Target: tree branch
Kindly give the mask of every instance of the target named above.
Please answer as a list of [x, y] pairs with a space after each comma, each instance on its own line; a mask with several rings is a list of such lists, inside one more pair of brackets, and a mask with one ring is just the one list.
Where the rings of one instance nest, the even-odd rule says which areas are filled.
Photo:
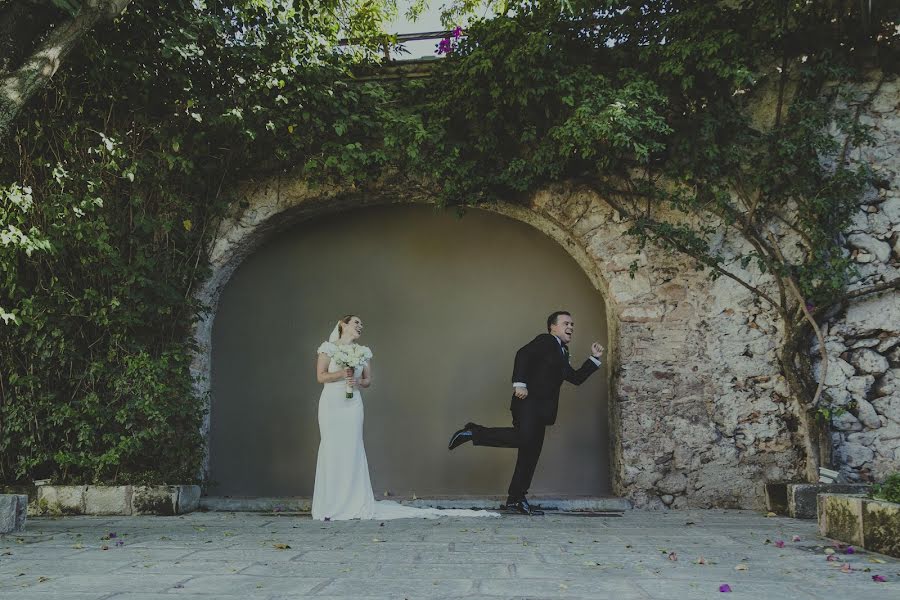
[[86, 0], [81, 9], [74, 17], [55, 28], [22, 65], [9, 75], [0, 79], [0, 140], [6, 136], [12, 123], [30, 98], [45, 86], [56, 72], [62, 62], [85, 34], [89, 31], [101, 20], [121, 13], [131, 0]]
[[900, 289], [900, 276], [890, 281], [851, 291], [835, 301], [835, 303], [843, 304], [850, 300], [892, 289]]
[[[799, 308], [815, 333], [819, 343], [822, 360], [822, 370], [820, 374], [818, 385], [810, 404], [811, 406], [815, 406], [821, 396], [823, 389], [828, 367], [828, 359], [824, 336], [821, 329], [808, 308], [805, 300], [796, 282], [791, 274], [787, 272], [785, 279], [788, 285], [788, 289], [792, 292], [799, 303]], [[768, 235], [770, 242], [780, 261], [785, 264], [785, 259], [773, 235], [770, 231]]]

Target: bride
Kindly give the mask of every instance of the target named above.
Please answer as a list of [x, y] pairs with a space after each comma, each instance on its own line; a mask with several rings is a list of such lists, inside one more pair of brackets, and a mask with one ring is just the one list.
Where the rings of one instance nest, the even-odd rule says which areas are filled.
[[392, 501], [375, 501], [363, 441], [363, 405], [359, 388], [368, 388], [372, 380], [372, 367], [367, 361], [362, 367], [343, 368], [332, 358], [342, 345], [353, 345], [362, 333], [363, 323], [357, 315], [347, 315], [338, 322], [328, 340], [318, 348], [317, 379], [323, 386], [318, 409], [318, 419], [321, 439], [318, 454], [311, 516], [318, 520], [425, 518], [436, 518], [442, 516], [500, 516], [496, 513], [476, 510], [445, 510], [409, 507]]

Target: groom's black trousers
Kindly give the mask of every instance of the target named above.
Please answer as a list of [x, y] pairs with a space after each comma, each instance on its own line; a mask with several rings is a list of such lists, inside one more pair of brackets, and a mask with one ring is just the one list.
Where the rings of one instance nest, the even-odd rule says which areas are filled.
[[473, 434], [472, 439], [475, 446], [483, 446], [513, 448], [518, 448], [518, 456], [514, 472], [508, 491], [509, 501], [518, 501], [524, 499], [529, 488], [541, 453], [546, 427], [544, 421], [529, 411], [513, 411], [513, 427], [484, 427], [476, 424], [472, 429]]

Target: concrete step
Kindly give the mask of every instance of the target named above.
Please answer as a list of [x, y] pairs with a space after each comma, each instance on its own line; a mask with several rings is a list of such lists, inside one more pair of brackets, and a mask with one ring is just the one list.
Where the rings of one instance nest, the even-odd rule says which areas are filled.
[[[249, 497], [205, 496], [200, 499], [200, 510], [227, 512], [309, 512], [311, 508], [311, 498], [301, 497]], [[544, 509], [570, 513], [621, 512], [631, 509], [631, 503], [627, 499], [615, 497], [574, 497], [530, 496], [529, 502]], [[408, 506], [454, 509], [497, 509], [505, 502], [505, 496], [446, 496], [431, 498], [392, 497], [377, 497], [377, 500], [392, 500]]]

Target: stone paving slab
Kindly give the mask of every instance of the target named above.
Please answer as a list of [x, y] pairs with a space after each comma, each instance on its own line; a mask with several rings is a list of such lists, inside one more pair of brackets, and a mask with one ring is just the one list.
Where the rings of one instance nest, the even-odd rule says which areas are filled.
[[[594, 518], [552, 514], [539, 518], [508, 516], [492, 520], [452, 519], [319, 523], [304, 515], [252, 513], [196, 513], [174, 517], [72, 517], [32, 519], [23, 534], [0, 536], [0, 597], [4, 600], [237, 600], [350, 599], [578, 599], [593, 599], [812, 598], [852, 600], [900, 598], [900, 560], [863, 551], [847, 554], [837, 548], [837, 561], [825, 561], [831, 542], [817, 535], [815, 522], [778, 517], [771, 519], [750, 511], [710, 511], [629, 512], [619, 517]], [[733, 593], [722, 597], [718, 586], [729, 583]], [[883, 574], [887, 583], [875, 583], [870, 577]], [[845, 563], [852, 571], [840, 572]]]

